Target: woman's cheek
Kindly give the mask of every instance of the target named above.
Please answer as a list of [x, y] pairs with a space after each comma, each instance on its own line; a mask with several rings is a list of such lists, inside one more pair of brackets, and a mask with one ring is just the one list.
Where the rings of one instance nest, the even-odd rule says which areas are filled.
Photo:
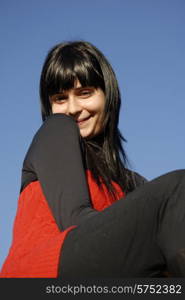
[[64, 107], [62, 105], [54, 104], [52, 106], [52, 112], [55, 113], [66, 113], [64, 111]]

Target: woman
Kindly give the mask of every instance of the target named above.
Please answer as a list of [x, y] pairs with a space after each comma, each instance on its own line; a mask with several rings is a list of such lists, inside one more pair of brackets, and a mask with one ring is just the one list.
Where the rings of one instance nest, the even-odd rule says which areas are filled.
[[40, 277], [83, 278], [92, 277], [96, 278], [117, 277], [163, 277], [166, 270], [173, 276], [185, 276], [184, 250], [185, 246], [184, 228], [185, 202], [185, 170], [174, 171], [147, 183], [145, 179], [127, 168], [127, 158], [121, 143], [125, 141], [118, 128], [120, 104], [120, 93], [115, 75], [109, 63], [102, 53], [90, 43], [80, 41], [58, 44], [49, 52], [43, 67], [40, 83], [40, 94], [42, 110], [43, 124], [36, 134], [30, 146], [24, 161], [22, 175], [22, 182], [16, 218], [14, 224], [14, 232], [12, 245], [1, 272], [1, 277]]

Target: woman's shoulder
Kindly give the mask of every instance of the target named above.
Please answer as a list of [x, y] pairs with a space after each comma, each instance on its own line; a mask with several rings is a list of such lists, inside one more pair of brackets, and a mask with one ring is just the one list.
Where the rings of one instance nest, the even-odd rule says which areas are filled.
[[145, 177], [138, 173], [134, 171], [127, 169], [128, 173], [130, 173], [130, 175], [135, 186], [136, 187], [140, 186], [148, 182], [148, 181]]

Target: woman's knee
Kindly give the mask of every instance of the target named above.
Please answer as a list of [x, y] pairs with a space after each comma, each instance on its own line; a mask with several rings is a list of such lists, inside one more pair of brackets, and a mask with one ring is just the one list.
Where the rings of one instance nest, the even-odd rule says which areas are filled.
[[[163, 179], [166, 181], [167, 179], [167, 182], [171, 181], [173, 182], [178, 181], [185, 178], [185, 169], [177, 169], [161, 175], [162, 176], [157, 177], [156, 180], [160, 180], [160, 182], [162, 178]], [[155, 179], [154, 180], [155, 182]]]
[[170, 194], [179, 186], [184, 186], [185, 182], [185, 170], [183, 169], [177, 169], [179, 170], [174, 170], [167, 173], [163, 174], [158, 177], [154, 178], [154, 179], [147, 183], [143, 186], [143, 191], [149, 194], [158, 195], [158, 197], [162, 199], [163, 198], [162, 195], [165, 194], [166, 196]]
[[79, 129], [74, 119], [71, 117], [64, 114], [56, 113], [58, 114], [53, 114], [46, 119], [46, 120], [41, 127], [39, 131], [41, 133], [49, 135], [50, 134], [58, 136], [59, 138], [64, 135], [66, 136], [70, 136], [72, 138], [79, 137]]
[[50, 115], [43, 124], [43, 125], [46, 124], [48, 125], [53, 124], [58, 126], [70, 128], [70, 127], [74, 128], [78, 128], [78, 127], [74, 119], [70, 116], [60, 113], [57, 113]]
[[172, 171], [166, 174], [172, 179], [172, 180], [177, 181], [185, 180], [185, 169], [179, 169]]

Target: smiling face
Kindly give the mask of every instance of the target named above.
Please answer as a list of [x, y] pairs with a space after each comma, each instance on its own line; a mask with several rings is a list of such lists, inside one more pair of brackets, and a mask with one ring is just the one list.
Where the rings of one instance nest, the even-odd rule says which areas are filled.
[[105, 97], [104, 93], [100, 88], [88, 87], [82, 87], [78, 80], [75, 85], [72, 89], [50, 96], [50, 100], [52, 111], [52, 113], [63, 113], [74, 118], [77, 123], [79, 127], [81, 136], [84, 138], [91, 138], [99, 134], [102, 130], [103, 119], [105, 103]]

